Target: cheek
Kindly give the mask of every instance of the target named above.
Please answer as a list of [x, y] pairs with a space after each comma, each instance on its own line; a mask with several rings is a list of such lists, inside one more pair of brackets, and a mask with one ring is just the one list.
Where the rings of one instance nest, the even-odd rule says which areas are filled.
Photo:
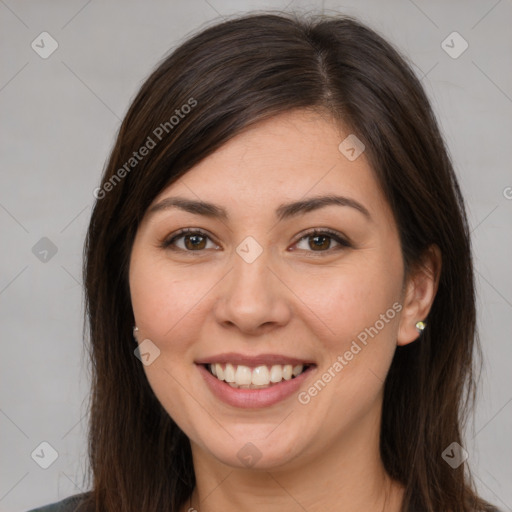
[[383, 314], [386, 327], [397, 322], [397, 311], [391, 306], [401, 298], [401, 281], [400, 264], [395, 268], [390, 268], [389, 264], [381, 266], [375, 259], [367, 264], [354, 264], [338, 270], [307, 276], [296, 276], [294, 291], [304, 305], [302, 314], [311, 318], [311, 329], [332, 349], [343, 349], [346, 344], [377, 322], [378, 330], [384, 330], [381, 319]]
[[365, 415], [373, 406], [379, 397], [395, 351], [401, 305], [400, 300], [400, 273], [388, 268], [387, 274], [381, 274], [375, 261], [372, 269], [360, 268], [340, 273], [335, 277], [316, 279], [314, 289], [302, 286], [299, 293], [314, 314], [308, 313], [311, 320], [309, 327], [317, 338], [319, 350], [323, 355], [317, 377], [299, 397], [299, 402], [315, 412], [333, 432], [338, 433], [352, 422]]
[[133, 308], [136, 321], [143, 335], [149, 338], [164, 349], [168, 339], [172, 339], [175, 332], [182, 331], [185, 324], [188, 328], [199, 323], [193, 321], [197, 313], [197, 307], [201, 300], [214, 283], [212, 277], [204, 276], [197, 272], [192, 273], [185, 269], [173, 268], [164, 261], [145, 258], [141, 258], [133, 260], [130, 272], [130, 288]]
[[311, 319], [309, 328], [318, 340], [319, 353], [323, 354], [320, 371], [317, 378], [301, 397], [301, 403], [312, 402], [317, 414], [328, 422], [332, 422], [332, 428], [336, 431], [344, 421], [350, 421], [353, 415], [363, 415], [379, 396], [395, 351], [401, 306], [401, 290], [402, 274], [401, 253], [390, 251], [371, 251], [335, 272], [314, 275], [314, 279], [299, 279], [297, 293], [308, 307], [302, 310]]
[[142, 253], [139, 258], [135, 253], [130, 269], [130, 288], [135, 319], [140, 331], [141, 338], [148, 339], [158, 347], [159, 354], [150, 365], [144, 366], [144, 370], [149, 383], [159, 401], [168, 413], [181, 428], [188, 432], [194, 432], [193, 423], [190, 419], [201, 415], [201, 410], [196, 410], [197, 403], [189, 396], [199, 396], [194, 387], [192, 356], [190, 352], [199, 336], [199, 330], [202, 323], [199, 318], [201, 299], [212, 286], [211, 278], [171, 267], [166, 261]]

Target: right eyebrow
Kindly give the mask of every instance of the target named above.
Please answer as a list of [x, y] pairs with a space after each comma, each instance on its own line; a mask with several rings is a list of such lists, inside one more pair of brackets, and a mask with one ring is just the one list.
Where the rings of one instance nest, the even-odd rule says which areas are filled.
[[228, 220], [228, 215], [225, 209], [212, 203], [201, 201], [193, 200], [177, 197], [170, 197], [164, 199], [156, 204], [149, 208], [148, 213], [150, 215], [159, 211], [162, 211], [173, 208], [177, 208], [193, 214], [201, 215], [213, 218], [217, 218], [225, 220]]

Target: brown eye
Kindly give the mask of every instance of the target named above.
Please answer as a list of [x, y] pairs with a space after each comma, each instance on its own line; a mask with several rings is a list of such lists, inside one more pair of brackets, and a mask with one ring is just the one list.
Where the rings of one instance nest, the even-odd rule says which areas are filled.
[[186, 252], [200, 252], [207, 248], [211, 248], [213, 247], [207, 247], [208, 241], [212, 244], [214, 249], [219, 247], [212, 242], [207, 234], [201, 231], [189, 229], [185, 229], [165, 240], [161, 245], [162, 248]]
[[[315, 230], [302, 236], [302, 237], [297, 243], [298, 248], [310, 252], [328, 252], [332, 247], [332, 242], [338, 244], [338, 250], [344, 247], [351, 247], [351, 244], [339, 234], [335, 232]], [[307, 246], [299, 247], [300, 244], [307, 239]]]
[[186, 235], [183, 237], [186, 248], [192, 250], [200, 249], [204, 249], [206, 246], [206, 240], [207, 238], [201, 235], [195, 234], [193, 235]]
[[314, 250], [321, 249], [330, 249], [331, 237], [323, 235], [316, 235], [312, 237], [308, 237], [309, 241], [309, 247]]

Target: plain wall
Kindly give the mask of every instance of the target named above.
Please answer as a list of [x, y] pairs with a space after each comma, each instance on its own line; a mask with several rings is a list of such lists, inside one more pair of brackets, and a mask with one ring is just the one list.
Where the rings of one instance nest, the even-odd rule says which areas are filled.
[[[427, 91], [444, 132], [467, 203], [472, 232], [478, 285], [479, 325], [485, 361], [473, 430], [468, 432], [466, 447], [479, 492], [504, 510], [512, 511], [512, 386], [510, 369], [512, 348], [509, 320], [512, 316], [512, 142], [512, 3], [508, 1], [384, 1], [373, 0], [336, 2], [191, 0], [183, 1], [4, 1], [0, 2], [0, 120], [0, 224], [2, 247], [0, 254], [0, 316], [2, 339], [0, 406], [0, 511], [23, 511], [81, 491], [86, 467], [86, 402], [89, 380], [82, 345], [83, 291], [81, 281], [82, 246], [100, 176], [122, 118], [141, 83], [161, 58], [191, 33], [215, 19], [256, 9], [338, 12], [355, 15], [391, 40], [412, 62]], [[42, 469], [30, 455], [45, 440], [58, 452], [58, 457], [48, 469]], [[45, 30], [58, 42], [58, 49], [44, 60], [30, 45]], [[455, 30], [470, 44], [457, 59], [447, 54], [440, 44]]]

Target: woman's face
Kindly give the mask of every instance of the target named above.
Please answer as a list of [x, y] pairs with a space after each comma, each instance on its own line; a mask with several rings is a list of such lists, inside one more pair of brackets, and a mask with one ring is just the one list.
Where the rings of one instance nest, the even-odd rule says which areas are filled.
[[[349, 135], [323, 116], [305, 111], [293, 111], [262, 122], [231, 140], [166, 189], [154, 200], [137, 232], [130, 261], [130, 289], [144, 369], [152, 389], [165, 409], [190, 439], [194, 453], [232, 466], [268, 468], [287, 467], [324, 455], [362, 436], [377, 432], [384, 380], [396, 347], [402, 308], [403, 263], [396, 224], [363, 152], [356, 160], [349, 141], [339, 149], [340, 143]], [[330, 200], [318, 201], [322, 197], [338, 198], [338, 204]], [[191, 232], [179, 235], [184, 227]]]

